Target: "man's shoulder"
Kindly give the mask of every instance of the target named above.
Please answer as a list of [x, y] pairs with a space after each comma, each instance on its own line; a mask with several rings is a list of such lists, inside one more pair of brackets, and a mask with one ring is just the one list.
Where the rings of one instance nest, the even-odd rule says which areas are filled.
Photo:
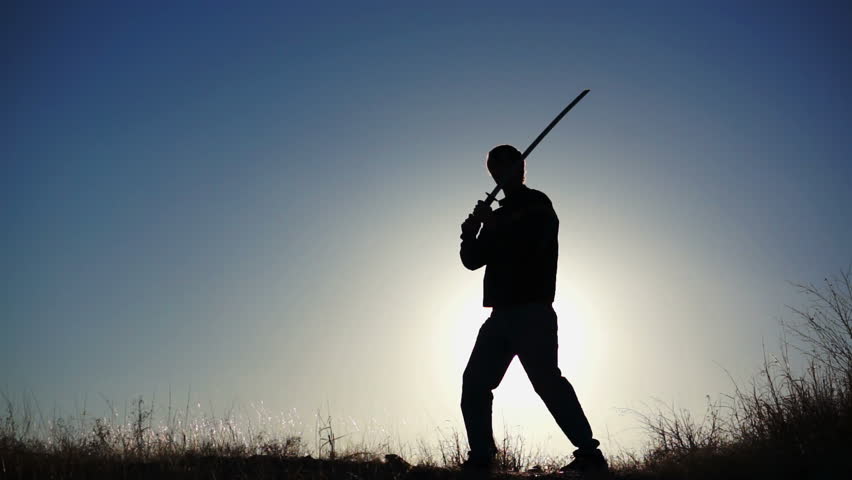
[[552, 208], [552, 203], [548, 196], [543, 192], [539, 190], [527, 187], [528, 193], [529, 198], [531, 203], [538, 205], [545, 206]]

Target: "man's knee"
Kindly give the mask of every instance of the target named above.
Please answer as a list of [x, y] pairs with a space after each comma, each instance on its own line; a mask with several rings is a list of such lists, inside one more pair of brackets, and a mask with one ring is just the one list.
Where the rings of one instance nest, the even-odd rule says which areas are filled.
[[498, 377], [494, 375], [496, 372], [489, 368], [483, 368], [476, 366], [471, 367], [470, 363], [465, 369], [462, 376], [463, 390], [467, 388], [473, 391], [480, 391], [485, 390], [490, 391], [497, 388], [503, 376]]
[[461, 402], [463, 406], [472, 402], [478, 402], [484, 399], [493, 398], [492, 390], [497, 387], [482, 381], [480, 376], [474, 374], [467, 371], [465, 371], [463, 378]]
[[568, 381], [562, 376], [560, 371], [557, 369], [555, 370], [541, 373], [530, 377], [531, 382], [534, 389], [537, 394], [542, 397], [546, 397], [560, 392], [561, 391], [570, 390], [573, 394], [573, 389]]
[[463, 397], [484, 392], [491, 390], [483, 382], [477, 379], [475, 375], [470, 374], [466, 371], [463, 376], [462, 383], [462, 395]]

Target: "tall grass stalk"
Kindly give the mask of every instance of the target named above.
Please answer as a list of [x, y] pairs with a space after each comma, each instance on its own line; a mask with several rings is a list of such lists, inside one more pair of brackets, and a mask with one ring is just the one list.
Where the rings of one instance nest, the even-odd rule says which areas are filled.
[[[852, 284], [849, 270], [826, 280], [823, 286], [797, 285], [808, 301], [806, 308], [791, 308], [795, 318], [783, 324], [784, 338], [778, 355], [768, 355], [765, 350], [762, 370], [745, 385], [734, 382], [734, 393], [714, 402], [709, 400], [707, 411], [702, 418], [695, 419], [686, 411], [670, 407], [653, 410], [639, 416], [649, 434], [650, 447], [627, 466], [632, 470], [641, 471], [662, 478], [797, 478], [852, 478], [852, 458], [848, 455], [852, 442]], [[790, 362], [791, 348], [804, 353], [804, 366], [798, 370]]]

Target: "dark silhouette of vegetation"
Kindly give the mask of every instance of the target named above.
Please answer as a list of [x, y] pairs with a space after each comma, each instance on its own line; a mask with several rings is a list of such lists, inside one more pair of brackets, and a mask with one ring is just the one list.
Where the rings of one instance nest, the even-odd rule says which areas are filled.
[[[747, 385], [734, 384], [734, 393], [709, 402], [705, 416], [698, 418], [673, 406], [663, 406], [640, 415], [649, 435], [649, 446], [639, 454], [624, 453], [610, 458], [614, 478], [659, 479], [817, 479], [852, 478], [852, 458], [848, 454], [852, 438], [852, 279], [848, 270], [826, 280], [824, 286], [798, 285], [807, 301], [806, 306], [792, 309], [795, 319], [784, 324], [785, 339], [778, 355], [766, 354], [763, 368]], [[17, 401], [3, 394], [5, 411], [0, 422], [0, 478], [126, 478], [130, 479], [287, 478], [347, 479], [454, 478], [465, 475], [458, 468], [465, 458], [466, 442], [458, 431], [439, 431], [437, 445], [418, 444], [406, 450], [389, 442], [340, 445], [329, 416], [318, 416], [316, 444], [312, 449], [298, 436], [264, 431], [264, 427], [232, 416], [191, 418], [189, 402], [182, 412], [168, 408], [161, 423], [156, 423], [154, 406], [139, 398], [120, 417], [108, 401], [112, 416], [91, 419], [85, 408], [76, 418], [46, 418], [34, 399]], [[554, 472], [566, 459], [547, 457], [525, 448], [523, 439], [505, 432], [504, 441], [498, 445], [498, 471], [493, 477], [508, 477], [522, 473], [546, 478], [560, 476]], [[793, 351], [804, 358], [804, 366], [797, 370], [790, 358]], [[403, 459], [416, 459], [414, 466]]]
[[[734, 394], [709, 403], [704, 418], [694, 419], [687, 411], [668, 406], [640, 416], [651, 438], [650, 448], [642, 455], [629, 458], [624, 469], [663, 479], [740, 479], [769, 478], [814, 479], [852, 478], [852, 458], [849, 453], [852, 442], [852, 284], [850, 270], [830, 278], [820, 287], [810, 284], [796, 285], [808, 302], [804, 308], [790, 308], [796, 318], [783, 324], [784, 337], [779, 354], [775, 356], [764, 354], [763, 369], [746, 385], [734, 384]], [[800, 372], [790, 364], [791, 349], [805, 357], [805, 366]]]

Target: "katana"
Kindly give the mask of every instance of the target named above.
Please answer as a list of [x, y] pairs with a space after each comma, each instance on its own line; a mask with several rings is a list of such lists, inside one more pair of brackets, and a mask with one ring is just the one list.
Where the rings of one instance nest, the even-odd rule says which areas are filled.
[[[523, 161], [559, 121], [591, 90], [587, 89], [581, 92], [569, 105], [562, 110], [525, 150], [522, 154], [520, 164], [523, 165]], [[500, 191], [503, 187], [499, 182], [496, 187], [489, 193], [484, 201], [486, 206], [490, 206], [495, 200]]]

